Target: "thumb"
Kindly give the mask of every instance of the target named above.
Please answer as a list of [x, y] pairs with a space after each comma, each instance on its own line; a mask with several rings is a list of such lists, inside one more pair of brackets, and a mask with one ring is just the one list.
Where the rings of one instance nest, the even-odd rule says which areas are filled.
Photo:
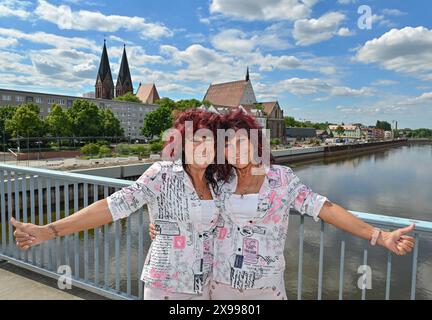
[[401, 235], [403, 235], [408, 233], [414, 230], [415, 226], [415, 224], [414, 223], [406, 227], [399, 229]]
[[10, 221], [12, 225], [16, 228], [22, 228], [23, 226], [23, 224], [14, 218], [12, 217]]

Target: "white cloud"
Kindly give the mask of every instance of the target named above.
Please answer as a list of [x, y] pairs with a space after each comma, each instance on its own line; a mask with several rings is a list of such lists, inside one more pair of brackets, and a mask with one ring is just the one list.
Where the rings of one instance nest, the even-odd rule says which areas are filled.
[[394, 80], [384, 79], [379, 79], [372, 82], [372, 85], [377, 86], [389, 86], [397, 84], [398, 82]]
[[0, 2], [0, 17], [17, 17], [21, 19], [25, 19], [29, 17], [30, 15], [31, 14], [27, 11], [27, 7], [32, 3], [27, 1], [9, 0], [4, 0]]
[[373, 25], [377, 25], [381, 27], [395, 27], [396, 25], [396, 24], [385, 17], [385, 15], [381, 15], [373, 14], [372, 17], [372, 23]]
[[322, 93], [328, 94], [328, 97], [343, 96], [365, 96], [372, 95], [373, 91], [371, 88], [365, 87], [359, 89], [355, 89], [345, 86], [338, 86], [324, 80], [316, 78], [291, 78], [280, 81], [277, 85], [278, 90], [281, 92], [287, 91], [293, 94], [301, 96]]
[[125, 44], [133, 44], [133, 42], [117, 36], [113, 35], [109, 35], [108, 38], [108, 39], [113, 41], [118, 42]]
[[29, 41], [35, 43], [48, 45], [56, 48], [71, 49], [78, 49], [78, 48], [91, 50], [94, 51], [101, 51], [100, 47], [95, 44], [95, 42], [84, 38], [74, 37], [65, 37], [43, 32], [27, 33], [16, 29], [0, 28], [0, 36]]
[[357, 2], [359, 0], [338, 0], [338, 3], [344, 5], [353, 4]]
[[349, 28], [343, 27], [339, 29], [337, 33], [338, 36], [349, 36], [354, 35], [354, 31], [349, 30]]
[[13, 38], [9, 38], [0, 37], [0, 48], [4, 48], [12, 46], [16, 46], [18, 43], [17, 39]]
[[[294, 24], [293, 36], [296, 41], [296, 44], [299, 45], [304, 46], [313, 44], [328, 40], [338, 33], [339, 26], [346, 18], [344, 14], [337, 12], [330, 12], [317, 19], [303, 19], [297, 20]], [[343, 35], [346, 35], [346, 30], [342, 30]]]
[[265, 32], [248, 34], [238, 29], [226, 29], [213, 36], [211, 40], [213, 47], [219, 50], [237, 54], [244, 54], [252, 51], [256, 48], [265, 49], [272, 49], [283, 50], [289, 48], [289, 43], [285, 40], [280, 38], [278, 34], [266, 31]]
[[83, 10], [73, 12], [70, 6], [64, 5], [56, 6], [51, 4], [44, 0], [39, 0], [35, 13], [42, 19], [55, 24], [61, 29], [71, 30], [95, 30], [105, 32], [115, 32], [121, 29], [132, 31], [139, 31], [142, 38], [152, 38], [157, 39], [166, 36], [171, 36], [173, 32], [162, 24], [146, 22], [145, 18], [134, 16], [134, 17], [114, 15], [105, 15], [100, 12]]
[[422, 105], [426, 104], [430, 107], [432, 104], [432, 92], [425, 92], [420, 95], [415, 97], [411, 97], [400, 101], [399, 104], [400, 105]]
[[384, 15], [398, 16], [402, 16], [408, 14], [405, 12], [403, 12], [397, 9], [383, 9], [382, 12]]
[[364, 63], [375, 63], [388, 70], [414, 75], [426, 80], [429, 79], [432, 69], [432, 31], [424, 27], [406, 27], [402, 29], [393, 29], [379, 37], [366, 42], [363, 46], [359, 48], [354, 59]]
[[234, 1], [228, 0], [212, 0], [210, 6], [210, 13], [214, 15], [218, 13], [233, 18], [240, 20], [287, 20], [294, 21], [301, 18], [305, 18], [309, 16], [313, 7], [319, 0], [273, 0], [269, 1], [255, 0], [238, 0]]

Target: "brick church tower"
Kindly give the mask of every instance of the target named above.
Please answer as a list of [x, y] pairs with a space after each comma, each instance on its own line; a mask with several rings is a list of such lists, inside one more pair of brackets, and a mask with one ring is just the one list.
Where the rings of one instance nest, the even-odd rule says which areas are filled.
[[133, 93], [133, 86], [127, 57], [125, 45], [124, 44], [124, 48], [121, 63], [116, 85], [116, 97], [122, 96], [123, 95], [129, 92]]
[[114, 85], [110, 67], [106, 46], [106, 42], [104, 39], [104, 44], [100, 63], [95, 86], [95, 97], [98, 99], [107, 99], [111, 100], [114, 96]]

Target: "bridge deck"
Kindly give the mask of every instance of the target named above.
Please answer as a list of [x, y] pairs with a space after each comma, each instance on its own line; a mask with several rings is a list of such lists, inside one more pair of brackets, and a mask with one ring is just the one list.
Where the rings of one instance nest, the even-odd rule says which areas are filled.
[[5, 261], [0, 261], [0, 300], [81, 300], [85, 299], [94, 300], [105, 299], [105, 298], [87, 291], [77, 288], [73, 288], [69, 290], [62, 290], [58, 289], [56, 280], [13, 265]]

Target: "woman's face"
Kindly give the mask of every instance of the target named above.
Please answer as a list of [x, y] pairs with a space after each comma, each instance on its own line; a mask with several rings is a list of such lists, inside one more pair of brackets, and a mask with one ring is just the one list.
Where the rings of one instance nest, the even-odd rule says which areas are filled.
[[205, 133], [197, 134], [198, 130], [190, 139], [186, 137], [185, 146], [185, 154], [186, 162], [191, 168], [198, 169], [206, 169], [214, 161], [215, 153], [214, 142], [214, 138], [212, 134]]
[[251, 154], [253, 154], [253, 145], [251, 144], [247, 134], [243, 133], [236, 132], [236, 135], [227, 139], [225, 143], [225, 158], [227, 159], [228, 163], [239, 169], [247, 167], [251, 162]]

